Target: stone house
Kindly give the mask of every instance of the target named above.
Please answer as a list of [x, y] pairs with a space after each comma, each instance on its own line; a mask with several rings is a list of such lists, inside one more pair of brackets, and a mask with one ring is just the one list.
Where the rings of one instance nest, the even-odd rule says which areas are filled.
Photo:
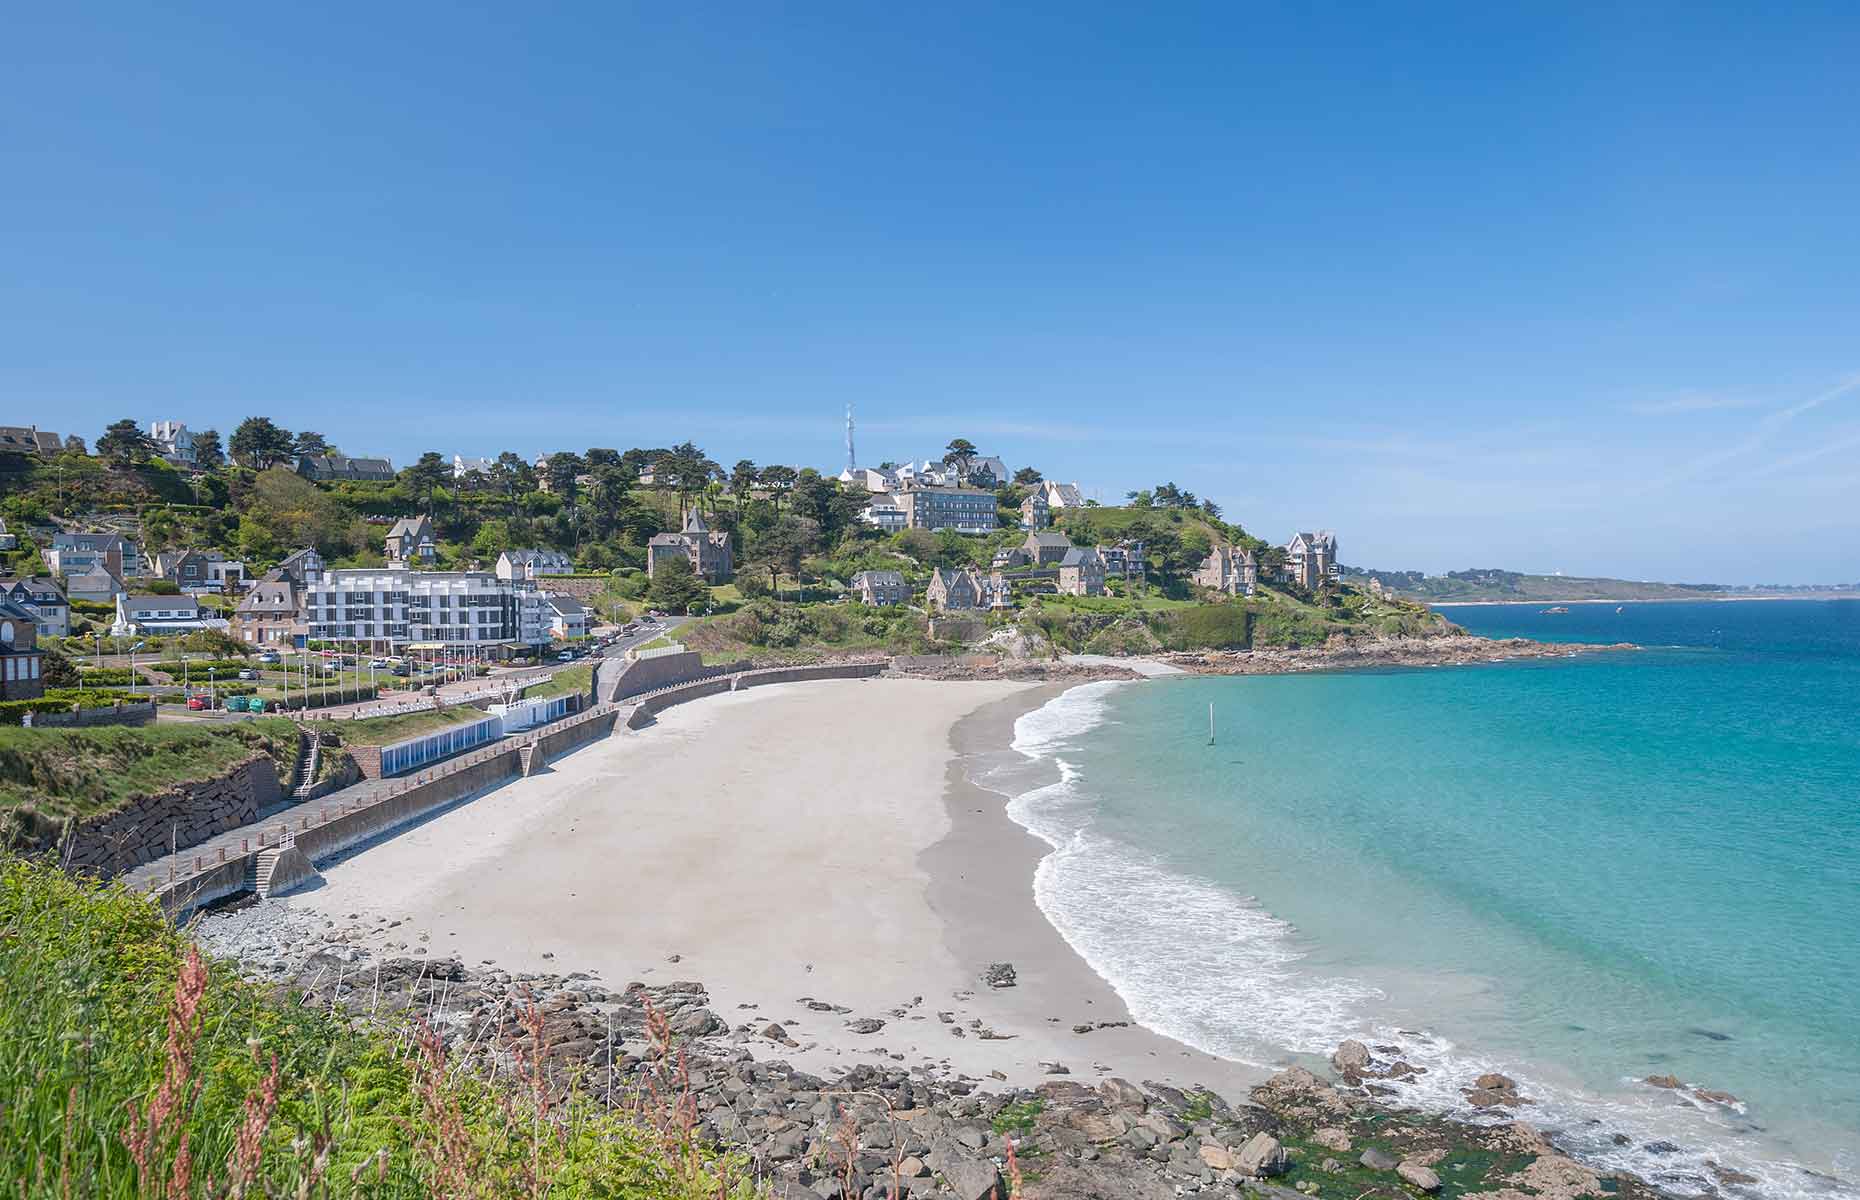
[[1060, 593], [1078, 596], [1097, 596], [1105, 593], [1105, 562], [1095, 549], [1073, 548], [1059, 562], [1058, 589]]
[[1028, 561], [1027, 553], [1021, 546], [1010, 546], [997, 549], [991, 560], [991, 570], [996, 571], [1010, 570], [1025, 565]]
[[1048, 567], [1060, 563], [1073, 548], [1068, 536], [1060, 531], [1031, 531], [1021, 545], [1026, 561], [1034, 567]]
[[66, 442], [53, 432], [41, 430], [34, 426], [20, 427], [0, 426], [0, 452], [10, 452], [50, 459], [65, 451], [67, 447]]
[[687, 515], [682, 533], [658, 533], [649, 541], [647, 561], [648, 577], [652, 576], [660, 562], [668, 558], [679, 556], [685, 557], [697, 575], [712, 584], [728, 583], [734, 574], [731, 538], [727, 532], [711, 530], [700, 512], [694, 509]]
[[932, 610], [946, 612], [975, 610], [983, 606], [983, 585], [973, 570], [950, 570], [935, 568], [927, 590], [926, 599]]
[[1234, 597], [1251, 596], [1255, 593], [1257, 581], [1257, 565], [1254, 553], [1242, 546], [1221, 546], [1213, 549], [1191, 577], [1193, 583]]
[[269, 572], [241, 597], [231, 619], [231, 634], [246, 643], [268, 646], [302, 646], [308, 638], [308, 626], [304, 618], [302, 582], [288, 575], [282, 567]]
[[1015, 598], [1012, 584], [1001, 572], [994, 571], [984, 578], [978, 578], [982, 605], [992, 610], [1007, 610], [1015, 607]]
[[851, 586], [860, 603], [870, 606], [891, 606], [905, 604], [910, 600], [911, 590], [900, 570], [865, 570], [857, 573], [851, 580]]
[[1104, 560], [1107, 577], [1144, 579], [1147, 575], [1146, 547], [1144, 541], [1127, 539], [1110, 546], [1101, 545], [1096, 548], [1100, 556]]
[[1047, 528], [1051, 525], [1051, 508], [1043, 492], [1036, 490], [1027, 496], [1019, 506], [1021, 515], [1020, 525], [1022, 529], [1035, 531]]
[[437, 545], [432, 526], [424, 515], [413, 517], [404, 517], [396, 522], [385, 539], [385, 553], [389, 564], [407, 564], [432, 565], [437, 559]]
[[23, 606], [0, 599], [0, 700], [40, 699], [44, 694], [43, 671], [43, 654], [37, 647], [37, 617]]
[[1310, 590], [1323, 584], [1336, 582], [1340, 576], [1335, 533], [1326, 530], [1315, 532], [1301, 532], [1294, 535], [1286, 545], [1285, 575], [1290, 580]]
[[0, 601], [12, 602], [32, 614], [39, 636], [67, 636], [69, 632], [69, 604], [66, 594], [52, 578], [41, 576], [9, 580], [0, 578]]

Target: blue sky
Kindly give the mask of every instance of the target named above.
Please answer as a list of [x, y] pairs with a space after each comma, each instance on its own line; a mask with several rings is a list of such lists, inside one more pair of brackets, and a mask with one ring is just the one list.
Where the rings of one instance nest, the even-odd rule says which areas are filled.
[[1860, 88], [1860, 11], [1849, 5], [1425, 5], [905, 6], [658, 5], [217, 7], [73, 4], [11, 10], [0, 68], [0, 419], [85, 434], [122, 415], [229, 428], [254, 412], [402, 462], [426, 449], [469, 454], [698, 441], [715, 456], [839, 467], [842, 406], [858, 406], [862, 458], [925, 456], [956, 435], [1109, 498], [1171, 478], [1265, 537], [1333, 526], [1346, 563], [1439, 570], [1481, 565], [1652, 578], [1824, 582], [1860, 579]]

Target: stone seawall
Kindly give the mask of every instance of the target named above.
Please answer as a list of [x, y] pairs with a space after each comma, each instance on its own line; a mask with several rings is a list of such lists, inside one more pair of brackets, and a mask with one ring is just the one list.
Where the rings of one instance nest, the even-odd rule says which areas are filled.
[[482, 789], [516, 777], [519, 772], [517, 748], [513, 746], [483, 760], [408, 788], [375, 803], [295, 834], [296, 845], [313, 862], [333, 855]]
[[681, 683], [731, 674], [748, 669], [751, 664], [746, 661], [711, 667], [704, 666], [699, 653], [686, 651], [640, 658], [626, 665], [613, 679], [608, 693], [597, 698], [608, 701], [623, 700]]
[[743, 673], [735, 678], [735, 690], [770, 684], [823, 679], [856, 679], [877, 677], [888, 669], [887, 661], [866, 663], [850, 663], [763, 669]]
[[63, 854], [72, 869], [111, 877], [171, 852], [171, 848], [185, 848], [255, 820], [260, 809], [277, 804], [282, 797], [275, 766], [269, 755], [259, 751], [218, 777], [171, 788], [136, 801], [125, 808], [78, 824]]

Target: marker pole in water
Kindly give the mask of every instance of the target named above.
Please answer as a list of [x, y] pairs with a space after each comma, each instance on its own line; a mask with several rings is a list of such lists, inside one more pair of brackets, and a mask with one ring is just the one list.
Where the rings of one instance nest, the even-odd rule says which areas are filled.
[[1214, 704], [1210, 701], [1209, 708], [1209, 735], [1208, 744], [1212, 747], [1215, 743], [1215, 733]]

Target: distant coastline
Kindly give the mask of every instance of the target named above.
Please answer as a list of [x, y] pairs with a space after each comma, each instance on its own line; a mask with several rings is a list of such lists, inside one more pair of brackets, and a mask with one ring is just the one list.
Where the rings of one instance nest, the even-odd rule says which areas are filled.
[[1593, 605], [1655, 604], [1707, 602], [1778, 601], [1800, 600], [1808, 601], [1860, 600], [1860, 590], [1805, 594], [1765, 594], [1676, 596], [1640, 598], [1558, 598], [1426, 600], [1404, 596], [1433, 609], [1455, 607], [1490, 606]]

